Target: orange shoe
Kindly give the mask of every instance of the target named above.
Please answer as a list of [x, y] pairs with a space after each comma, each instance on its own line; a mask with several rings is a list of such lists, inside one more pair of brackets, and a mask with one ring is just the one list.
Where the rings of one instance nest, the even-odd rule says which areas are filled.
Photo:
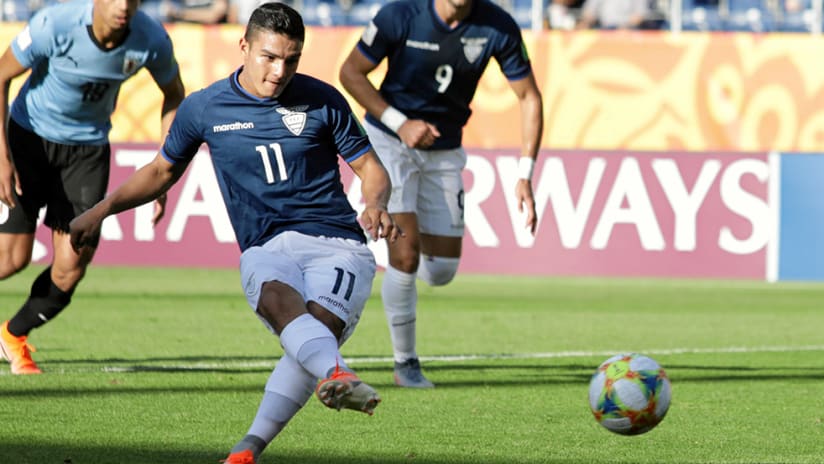
[[359, 379], [354, 373], [341, 370], [337, 366], [329, 378], [321, 380], [316, 388], [316, 395], [321, 402], [328, 407], [338, 410], [345, 408], [363, 412], [372, 415], [375, 408], [381, 400], [376, 391], [370, 386]]
[[27, 343], [27, 336], [18, 337], [11, 334], [8, 330], [9, 321], [5, 321], [0, 327], [0, 355], [11, 363], [11, 374], [38, 374], [42, 373], [33, 360], [30, 353], [36, 351], [34, 347]]
[[255, 461], [254, 456], [251, 450], [245, 450], [240, 452], [232, 453], [224, 460], [221, 461], [222, 463], [227, 464], [256, 464]]

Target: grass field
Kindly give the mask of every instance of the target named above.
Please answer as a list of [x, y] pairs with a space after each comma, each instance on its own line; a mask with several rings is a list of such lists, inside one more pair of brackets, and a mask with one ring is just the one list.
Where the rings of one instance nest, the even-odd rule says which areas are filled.
[[[357, 332], [342, 350], [353, 367], [382, 394], [383, 402], [372, 417], [348, 411], [334, 412], [312, 399], [262, 456], [261, 463], [324, 464], [694, 463], [822, 463], [824, 455], [824, 285], [748, 282], [489, 277], [462, 275], [447, 288], [419, 287], [419, 350], [436, 389], [422, 392], [393, 387], [389, 339], [376, 285]], [[9, 375], [7, 366], [0, 364], [0, 462], [17, 464], [216, 464], [247, 430], [272, 367], [283, 351], [252, 314], [241, 293], [236, 271], [92, 268], [65, 314], [31, 335], [37, 361], [47, 374], [25, 377]], [[610, 354], [633, 350], [652, 356], [666, 368], [673, 385], [673, 403], [661, 426], [643, 436], [625, 437], [612, 434], [595, 423], [587, 406], [587, 385], [594, 368]], [[0, 319], [8, 318], [20, 306], [39, 267], [0, 284]]]

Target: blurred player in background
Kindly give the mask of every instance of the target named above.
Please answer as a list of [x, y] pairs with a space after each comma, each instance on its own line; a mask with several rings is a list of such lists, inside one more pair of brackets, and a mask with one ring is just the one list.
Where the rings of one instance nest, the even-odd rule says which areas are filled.
[[[526, 226], [534, 233], [537, 222], [531, 182], [532, 169], [538, 152], [543, 129], [542, 98], [534, 78], [519, 28], [511, 16], [488, 0], [403, 0], [387, 4], [376, 14], [340, 70], [340, 82], [366, 111], [366, 130], [379, 157], [389, 172], [393, 187], [388, 209], [405, 236], [388, 246], [389, 262], [383, 282], [382, 297], [393, 345], [395, 384], [406, 387], [433, 387], [432, 383], [423, 375], [416, 350], [416, 276], [430, 285], [445, 285], [453, 279], [458, 269], [464, 231], [462, 171], [467, 160], [462, 145], [462, 130], [471, 114], [470, 105], [480, 78], [491, 58], [498, 62], [520, 104], [523, 143], [516, 194], [520, 211], [526, 210]], [[385, 57], [388, 61], [388, 69], [378, 91], [367, 78]]]
[[[10, 363], [13, 374], [36, 374], [42, 372], [33, 360], [27, 338], [31, 331], [56, 317], [69, 303], [93, 256], [91, 249], [78, 254], [71, 247], [68, 234], [70, 221], [104, 197], [109, 179], [111, 118], [122, 83], [145, 66], [164, 95], [161, 111], [161, 131], [165, 134], [185, 93], [170, 38], [162, 26], [137, 10], [140, 0], [76, 0], [40, 10], [16, 37], [0, 59], [0, 121], [8, 121], [0, 133], [0, 279], [6, 279], [30, 264], [39, 210], [46, 205], [45, 224], [52, 229], [53, 258], [50, 266], [35, 279], [28, 299], [14, 316], [0, 325], [0, 352]], [[30, 69], [31, 73], [7, 113], [11, 80]], [[155, 223], [163, 216], [164, 204], [161, 200], [155, 209]]]
[[579, 21], [576, 27], [580, 29], [594, 28], [607, 29], [640, 29], [650, 11], [649, 6], [649, 0], [586, 0], [582, 7]]
[[[371, 414], [380, 400], [378, 394], [349, 370], [337, 348], [353, 333], [369, 295], [376, 269], [374, 257], [366, 245], [365, 228], [372, 239], [397, 239], [398, 233], [386, 209], [391, 182], [345, 98], [334, 87], [309, 76], [296, 73], [306, 34], [301, 17], [293, 8], [281, 3], [267, 3], [254, 10], [239, 45], [244, 65], [227, 78], [191, 95], [182, 104], [159, 155], [102, 201], [70, 223], [73, 246], [95, 245], [104, 218], [154, 199], [178, 180], [203, 142], [208, 145], [219, 184], [241, 251], [240, 264], [241, 281], [248, 303], [269, 330], [279, 337], [284, 353], [267, 382], [259, 410], [246, 436], [231, 450], [226, 464], [253, 464], [264, 449], [315, 392], [323, 404], [334, 409], [353, 409]], [[343, 190], [338, 163], [339, 153], [361, 180], [365, 208], [359, 221]]]

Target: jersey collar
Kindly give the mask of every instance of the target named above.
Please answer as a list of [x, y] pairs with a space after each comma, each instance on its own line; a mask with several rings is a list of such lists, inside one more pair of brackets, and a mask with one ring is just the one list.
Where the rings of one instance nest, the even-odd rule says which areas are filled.
[[235, 91], [245, 97], [258, 102], [266, 102], [274, 100], [274, 99], [257, 97], [249, 92], [244, 88], [242, 86], [239, 81], [239, 76], [242, 70], [243, 70], [243, 66], [241, 66], [230, 76], [230, 82]]

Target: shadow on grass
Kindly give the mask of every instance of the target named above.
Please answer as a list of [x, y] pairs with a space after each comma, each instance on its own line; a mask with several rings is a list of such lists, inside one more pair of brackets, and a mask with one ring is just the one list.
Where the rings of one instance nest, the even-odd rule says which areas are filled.
[[[251, 356], [242, 358], [214, 356], [185, 357], [123, 358], [110, 358], [94, 360], [55, 360], [42, 364], [47, 376], [50, 370], [58, 372], [61, 365], [106, 366], [93, 375], [138, 375], [142, 373], [181, 374], [195, 375], [213, 373], [233, 375], [232, 379], [191, 385], [186, 384], [140, 386], [120, 385], [68, 388], [64, 386], [57, 388], [50, 383], [46, 388], [39, 388], [36, 379], [26, 383], [26, 389], [20, 389], [20, 384], [15, 382], [0, 385], [0, 397], [20, 397], [34, 394], [45, 397], [67, 397], [89, 395], [113, 395], [154, 393], [227, 392], [259, 392], [264, 385], [259, 376], [272, 372], [270, 367], [218, 367], [222, 363], [240, 363], [271, 362], [273, 367], [278, 358]], [[425, 364], [425, 371], [440, 390], [485, 387], [520, 387], [527, 388], [572, 385], [587, 385], [595, 368], [586, 363], [562, 364], [489, 359], [459, 362], [442, 362], [434, 361]], [[665, 366], [672, 383], [738, 382], [803, 381], [824, 381], [824, 370], [786, 366], [761, 367], [726, 365], [721, 366], [679, 364]], [[369, 384], [379, 389], [398, 388], [392, 382], [392, 366], [390, 362], [352, 365], [361, 375], [370, 374]], [[70, 366], [64, 370], [67, 374], [86, 375], [88, 370], [74, 371]], [[154, 363], [167, 363], [170, 365], [154, 365]], [[0, 379], [14, 376], [0, 375]], [[363, 359], [376, 359], [364, 355]], [[380, 380], [373, 379], [380, 373]]]
[[[192, 451], [163, 449], [153, 450], [119, 447], [98, 447], [75, 445], [12, 443], [0, 441], [0, 457], [6, 462], [17, 464], [216, 464], [226, 457], [225, 452]], [[476, 456], [452, 456], [440, 458], [426, 458], [418, 456], [386, 455], [377, 451], [369, 456], [340, 456], [331, 451], [325, 454], [310, 452], [303, 453], [294, 451], [282, 454], [277, 449], [273, 448], [263, 453], [257, 464], [276, 464], [280, 463], [299, 464], [479, 464]], [[520, 461], [521, 464], [578, 464], [576, 460], [554, 459], [539, 461]], [[483, 464], [511, 464], [510, 459], [490, 460], [485, 459]]]
[[[113, 385], [109, 387], [70, 387], [72, 386], [39, 388], [33, 383], [28, 384], [26, 389], [6, 388], [0, 388], [0, 398], [22, 398], [26, 397], [43, 398], [70, 398], [75, 397], [82, 398], [92, 396], [115, 396], [156, 394], [160, 395], [202, 393], [263, 393], [265, 381], [252, 384], [223, 383], [206, 387], [202, 386], [157, 386], [135, 387], [119, 385]], [[6, 464], [2, 459], [2, 448], [0, 448], [0, 463]]]

